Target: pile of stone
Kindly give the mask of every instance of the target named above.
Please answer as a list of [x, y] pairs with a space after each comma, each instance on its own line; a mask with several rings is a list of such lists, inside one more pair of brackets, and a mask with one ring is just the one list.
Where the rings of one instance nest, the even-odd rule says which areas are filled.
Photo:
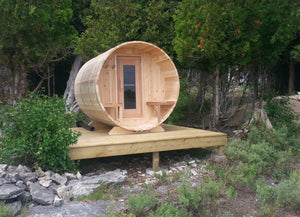
[[61, 206], [65, 202], [69, 201], [79, 196], [87, 195], [91, 193], [102, 184], [119, 184], [125, 182], [127, 179], [127, 171], [118, 169], [113, 171], [105, 172], [101, 171], [83, 176], [78, 172], [77, 174], [69, 173], [60, 174], [49, 171], [44, 172], [40, 169], [33, 172], [30, 168], [21, 165], [17, 166], [12, 166], [4, 164], [0, 164], [0, 202], [5, 202], [7, 206], [12, 208], [11, 215], [13, 216], [17, 214], [21, 211], [24, 204], [30, 204], [30, 206], [43, 205]]

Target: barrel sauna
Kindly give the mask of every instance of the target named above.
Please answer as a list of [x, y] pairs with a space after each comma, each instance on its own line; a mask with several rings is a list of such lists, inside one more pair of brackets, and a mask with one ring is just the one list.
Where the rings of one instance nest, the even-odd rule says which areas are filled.
[[171, 58], [161, 49], [153, 44], [141, 41], [129, 41], [121, 44], [101, 54], [85, 63], [79, 71], [75, 81], [75, 97], [81, 110], [94, 121], [103, 123], [112, 126], [116, 126], [133, 131], [146, 131], [156, 127], [166, 120], [173, 110], [178, 99], [180, 84], [177, 70]]

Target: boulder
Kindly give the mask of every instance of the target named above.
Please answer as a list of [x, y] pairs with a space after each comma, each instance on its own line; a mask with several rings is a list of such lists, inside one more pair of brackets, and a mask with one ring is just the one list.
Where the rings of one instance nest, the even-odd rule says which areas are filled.
[[68, 179], [64, 176], [58, 175], [60, 174], [56, 173], [52, 175], [51, 178], [52, 181], [59, 185], [65, 185], [67, 183]]
[[11, 184], [4, 184], [0, 186], [0, 200], [6, 200], [15, 198], [22, 194], [24, 191], [24, 189], [16, 186], [17, 185]]
[[0, 186], [4, 184], [9, 184], [12, 182], [9, 180], [4, 178], [0, 178]]
[[53, 190], [51, 189], [46, 188], [42, 186], [38, 183], [37, 182], [35, 183], [28, 183], [29, 190], [32, 197], [32, 200], [40, 204], [45, 205], [50, 205], [53, 203], [55, 196]]
[[[63, 205], [59, 207], [51, 206], [36, 206], [32, 208], [30, 213], [26, 216], [29, 217], [65, 217], [78, 216], [82, 217], [99, 216], [105, 216], [106, 212], [111, 206], [111, 202], [107, 202], [102, 200], [98, 200], [93, 202], [87, 203], [77, 201], [73, 201], [69, 203], [61, 204]], [[123, 208], [121, 204], [115, 203], [114, 205], [116, 206], [116, 210], [119, 210]]]
[[99, 182], [103, 184], [118, 184], [122, 183], [126, 181], [128, 177], [127, 175], [127, 171], [125, 170], [115, 169], [117, 170], [107, 172], [103, 174], [100, 175], [100, 177]]

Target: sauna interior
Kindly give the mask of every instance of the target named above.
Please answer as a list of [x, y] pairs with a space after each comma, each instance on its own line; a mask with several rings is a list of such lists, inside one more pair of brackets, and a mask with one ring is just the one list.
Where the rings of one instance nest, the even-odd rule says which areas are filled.
[[[95, 72], [92, 77], [95, 81], [95, 87], [91, 87], [94, 83], [87, 81], [92, 78], [84, 79], [87, 75], [79, 75], [79, 81], [75, 82], [75, 96], [77, 95], [79, 106], [83, 111], [95, 121], [103, 122], [110, 125], [119, 126], [127, 130], [142, 131], [151, 129], [159, 125], [166, 120], [173, 110], [178, 99], [179, 91], [179, 77], [175, 65], [167, 54], [155, 45], [146, 42], [136, 41], [131, 42], [126, 42], [106, 52], [91, 60], [80, 70]], [[89, 101], [99, 101], [92, 103], [87, 102], [91, 96], [87, 96], [90, 88], [95, 88], [95, 91], [89, 91], [96, 96], [97, 100], [93, 99]], [[83, 88], [78, 86], [82, 86], [86, 82], [88, 87]], [[76, 93], [76, 84], [77, 86], [77, 94]]]

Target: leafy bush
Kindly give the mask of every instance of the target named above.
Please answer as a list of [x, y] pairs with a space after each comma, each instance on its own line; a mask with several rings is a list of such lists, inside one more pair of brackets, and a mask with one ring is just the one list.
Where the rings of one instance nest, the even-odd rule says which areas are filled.
[[179, 194], [178, 197], [179, 203], [185, 207], [188, 211], [193, 213], [197, 216], [206, 216], [211, 215], [210, 210], [211, 210], [211, 206], [217, 203], [217, 199], [222, 193], [223, 195], [223, 191], [221, 187], [221, 183], [218, 183], [210, 179], [209, 178], [207, 183], [203, 183], [201, 184], [196, 188], [189, 187], [186, 183], [184, 183], [180, 186], [178, 190]]
[[1, 116], [2, 128], [2, 136], [0, 139], [0, 161], [3, 163], [18, 164], [22, 164], [30, 166], [39, 167], [45, 170], [49, 169], [58, 172], [68, 170], [74, 170], [76, 165], [68, 156], [69, 150], [69, 145], [76, 143], [80, 134], [72, 131], [70, 128], [75, 119], [74, 120], [74, 115], [65, 113], [65, 105], [64, 100], [55, 96], [51, 98], [41, 95], [30, 94], [28, 98], [20, 99], [19, 103], [15, 106], [2, 108], [1, 113], [5, 114]]
[[127, 204], [129, 208], [130, 211], [138, 217], [141, 216], [145, 216], [146, 213], [153, 209], [154, 209], [157, 204], [158, 200], [157, 198], [157, 194], [153, 192], [150, 188], [147, 188], [145, 192], [143, 194], [137, 195], [130, 195], [128, 199]]
[[296, 170], [291, 173], [290, 178], [281, 182], [281, 183], [276, 186], [269, 186], [264, 184], [258, 185], [257, 190], [257, 195], [259, 199], [262, 203], [262, 209], [265, 215], [271, 216], [276, 210], [280, 208], [287, 209], [295, 209], [300, 212], [300, 170]]

